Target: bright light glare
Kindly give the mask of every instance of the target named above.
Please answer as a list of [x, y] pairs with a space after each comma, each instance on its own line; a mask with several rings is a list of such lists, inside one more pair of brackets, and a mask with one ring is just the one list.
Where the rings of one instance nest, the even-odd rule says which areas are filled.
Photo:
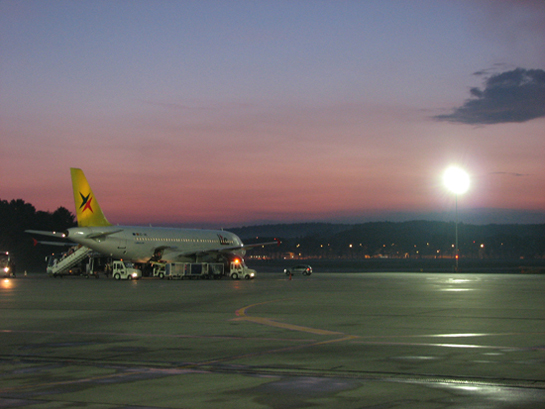
[[466, 192], [469, 188], [470, 181], [469, 176], [465, 171], [457, 167], [449, 167], [445, 172], [443, 176], [443, 180], [446, 187], [452, 192], [456, 194], [462, 194]]

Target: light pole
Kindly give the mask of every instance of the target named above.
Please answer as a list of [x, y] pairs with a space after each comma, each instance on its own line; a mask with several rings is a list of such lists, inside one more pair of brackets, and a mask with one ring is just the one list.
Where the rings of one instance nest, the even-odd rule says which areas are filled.
[[444, 171], [443, 179], [444, 183], [448, 190], [455, 194], [455, 249], [456, 271], [458, 273], [458, 262], [459, 257], [458, 236], [458, 195], [466, 192], [469, 188], [470, 181], [467, 173], [459, 167], [451, 166]]

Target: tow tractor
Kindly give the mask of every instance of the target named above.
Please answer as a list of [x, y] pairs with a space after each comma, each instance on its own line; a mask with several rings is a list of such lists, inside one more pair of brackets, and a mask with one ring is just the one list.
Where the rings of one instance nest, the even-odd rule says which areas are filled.
[[142, 277], [142, 273], [141, 270], [134, 268], [134, 264], [129, 262], [125, 262], [122, 260], [114, 260], [112, 266], [112, 277], [117, 280], [124, 279], [132, 280], [136, 280]]
[[248, 280], [255, 278], [256, 271], [247, 267], [242, 259], [236, 258], [230, 263], [230, 272], [229, 274], [230, 278], [234, 280], [243, 278]]

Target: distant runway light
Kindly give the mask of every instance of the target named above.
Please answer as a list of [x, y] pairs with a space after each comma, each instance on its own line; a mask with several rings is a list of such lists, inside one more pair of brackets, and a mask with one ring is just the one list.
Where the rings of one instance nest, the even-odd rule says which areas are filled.
[[462, 194], [466, 192], [469, 188], [470, 181], [469, 176], [465, 171], [457, 167], [449, 167], [445, 172], [443, 176], [443, 180], [446, 187], [452, 192], [456, 194]]

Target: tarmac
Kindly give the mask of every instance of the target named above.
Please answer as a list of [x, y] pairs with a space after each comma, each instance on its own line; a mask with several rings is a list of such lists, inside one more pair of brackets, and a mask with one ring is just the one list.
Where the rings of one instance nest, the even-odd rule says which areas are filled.
[[545, 275], [523, 274], [383, 273], [314, 273], [311, 277], [295, 276], [290, 280], [282, 273], [259, 273], [252, 281], [212, 280], [158, 280], [121, 281], [75, 277], [53, 279], [39, 273], [0, 281], [0, 408], [28, 407], [38, 409], [71, 407], [105, 409], [116, 408], [367, 408], [378, 409], [401, 408], [545, 408]]

